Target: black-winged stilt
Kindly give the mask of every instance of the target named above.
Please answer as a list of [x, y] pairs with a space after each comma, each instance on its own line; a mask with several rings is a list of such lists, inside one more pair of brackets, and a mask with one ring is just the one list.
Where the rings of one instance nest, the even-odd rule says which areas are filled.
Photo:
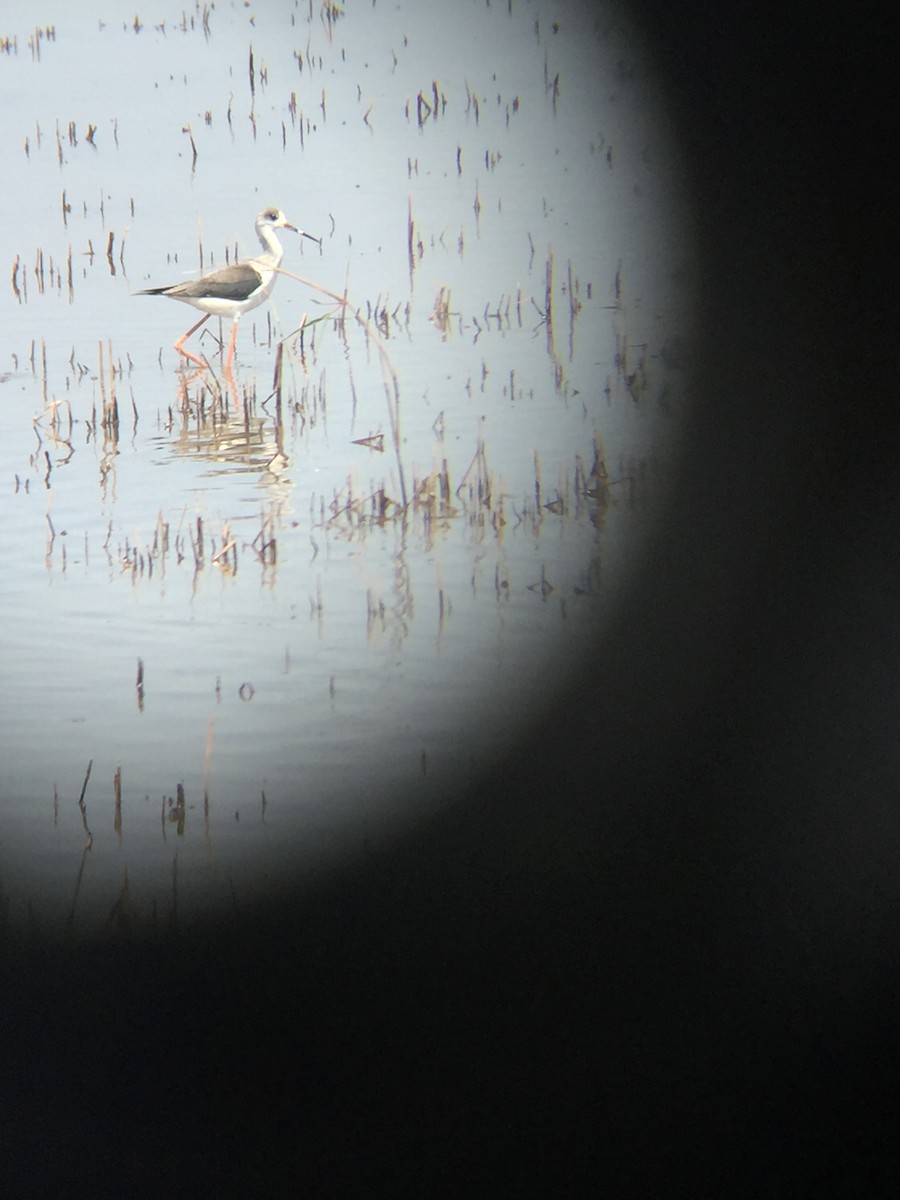
[[202, 367], [209, 365], [183, 347], [186, 340], [196, 332], [211, 315], [232, 318], [233, 323], [225, 364], [226, 374], [231, 372], [239, 320], [244, 313], [262, 304], [271, 293], [283, 255], [283, 247], [274, 233], [275, 229], [287, 229], [318, 242], [314, 236], [299, 229], [289, 222], [281, 210], [270, 206], [258, 214], [255, 223], [256, 232], [264, 251], [252, 259], [216, 270], [195, 280], [141, 291], [138, 295], [162, 295], [187, 303], [206, 314], [173, 344], [180, 355]]

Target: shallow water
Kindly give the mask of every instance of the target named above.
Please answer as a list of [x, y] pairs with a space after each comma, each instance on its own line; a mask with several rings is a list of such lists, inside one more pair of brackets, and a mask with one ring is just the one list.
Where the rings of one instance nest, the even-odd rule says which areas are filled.
[[[571, 6], [418, 3], [388, 6], [254, 5], [185, 9], [160, 3], [145, 24], [108, 15], [103, 5], [4, 6], [0, 61], [4, 105], [1, 240], [11, 275], [1, 297], [5, 338], [0, 370], [0, 629], [3, 685], [0, 718], [0, 894], [9, 926], [90, 935], [124, 925], [153, 928], [251, 902], [274, 880], [312, 873], [452, 801], [557, 693], [612, 614], [677, 456], [691, 320], [691, 256], [678, 163], [651, 73], [630, 30]], [[167, 300], [131, 294], [254, 253], [253, 215], [273, 203], [323, 245], [284, 235], [286, 275], [268, 304], [241, 322], [233, 389], [222, 374], [214, 319], [191, 344], [211, 361], [209, 373], [183, 372], [171, 343], [200, 314]], [[348, 297], [343, 311], [314, 285]]]

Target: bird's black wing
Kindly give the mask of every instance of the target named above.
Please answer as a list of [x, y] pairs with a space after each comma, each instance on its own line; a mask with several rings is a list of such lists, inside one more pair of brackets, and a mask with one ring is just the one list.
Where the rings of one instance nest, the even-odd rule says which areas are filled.
[[139, 294], [162, 295], [184, 299], [222, 298], [243, 301], [262, 285], [262, 277], [256, 269], [247, 263], [222, 268], [199, 279], [165, 287], [149, 289]]

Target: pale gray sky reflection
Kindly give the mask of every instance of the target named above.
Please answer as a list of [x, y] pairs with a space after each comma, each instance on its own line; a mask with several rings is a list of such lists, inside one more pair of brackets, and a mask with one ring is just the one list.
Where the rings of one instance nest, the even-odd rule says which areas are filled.
[[[0, 618], [3, 684], [0, 694], [0, 876], [8, 920], [94, 936], [128, 918], [149, 927], [177, 907], [179, 921], [260, 892], [280, 872], [314, 868], [454, 799], [552, 696], [603, 629], [666, 484], [686, 404], [681, 367], [691, 334], [691, 254], [676, 154], [642, 52], [610, 12], [597, 20], [575, 6], [420, 3], [290, 11], [278, 3], [183, 13], [182, 5], [156, 5], [155, 24], [110, 19], [99, 6], [45, 5], [36, 31], [31, 6], [4, 7], [3, 244], [8, 265], [0, 413]], [[254, 253], [253, 216], [267, 204], [323, 239], [322, 248], [285, 236], [285, 270], [269, 304], [243, 319], [232, 388], [224, 381], [214, 318], [192, 344], [212, 369], [184, 376], [172, 346], [189, 312], [132, 294]]]

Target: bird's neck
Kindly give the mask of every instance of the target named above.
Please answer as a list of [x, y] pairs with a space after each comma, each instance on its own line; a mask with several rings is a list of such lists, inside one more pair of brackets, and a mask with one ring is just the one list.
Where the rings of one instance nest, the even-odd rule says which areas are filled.
[[258, 227], [257, 234], [264, 251], [264, 259], [274, 267], [279, 265], [283, 256], [283, 247], [270, 226], [266, 225]]

